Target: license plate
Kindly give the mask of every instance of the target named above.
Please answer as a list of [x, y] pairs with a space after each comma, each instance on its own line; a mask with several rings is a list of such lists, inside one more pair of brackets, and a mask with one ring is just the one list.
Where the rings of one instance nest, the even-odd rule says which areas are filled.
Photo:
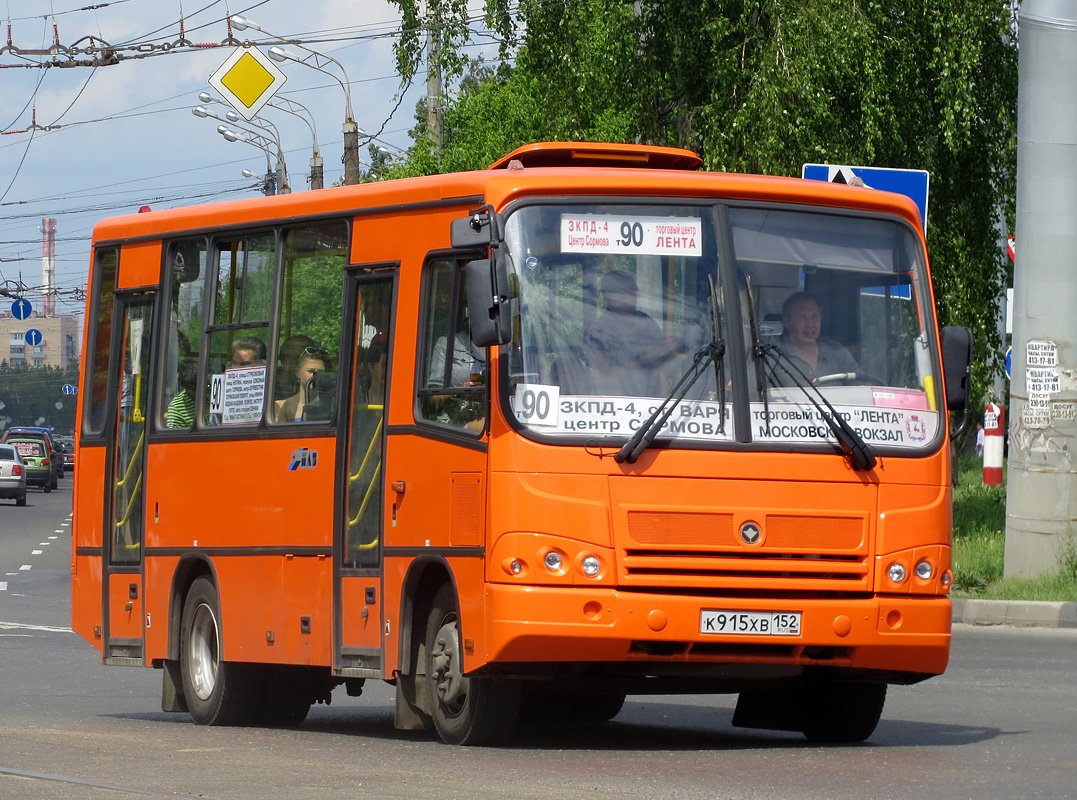
[[731, 635], [799, 636], [801, 632], [801, 612], [764, 612], [702, 609], [700, 621], [700, 633], [705, 634]]

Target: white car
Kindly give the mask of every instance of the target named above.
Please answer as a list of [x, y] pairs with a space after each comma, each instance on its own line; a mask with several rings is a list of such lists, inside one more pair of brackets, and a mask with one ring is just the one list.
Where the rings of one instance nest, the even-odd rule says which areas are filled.
[[26, 506], [26, 477], [23, 463], [17, 451], [12, 445], [0, 444], [0, 498], [15, 499], [18, 506]]

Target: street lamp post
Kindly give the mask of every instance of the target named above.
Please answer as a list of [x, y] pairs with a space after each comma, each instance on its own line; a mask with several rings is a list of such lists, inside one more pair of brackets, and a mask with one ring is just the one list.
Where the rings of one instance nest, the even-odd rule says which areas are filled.
[[[265, 191], [266, 195], [278, 193], [275, 187], [279, 187], [279, 193], [286, 194], [291, 192], [288, 182], [286, 164], [279, 136], [274, 134], [275, 126], [272, 131], [267, 127], [254, 122], [244, 123], [239, 122], [239, 115], [234, 112], [227, 112], [225, 119], [240, 130], [246, 136], [241, 136], [222, 123], [216, 130], [229, 142], [241, 141], [260, 148], [266, 153], [267, 165], [267, 187], [274, 183], [274, 191]], [[222, 118], [212, 110], [198, 105], [191, 111], [196, 117], [216, 119], [223, 122]], [[270, 162], [270, 144], [275, 150], [277, 161], [277, 181], [269, 180], [274, 173]], [[267, 136], [245, 126], [249, 124], [261, 129]]]
[[[305, 58], [279, 47], [271, 47], [268, 53], [271, 58], [279, 62], [290, 60], [304, 65], [333, 77], [341, 86], [345, 94], [346, 106], [345, 119], [342, 128], [344, 136], [344, 179], [346, 185], [354, 185], [359, 183], [359, 149], [358, 144], [359, 130], [354, 118], [350, 90], [350, 80], [343, 66], [338, 60], [294, 42], [289, 41], [266, 30], [248, 18], [236, 14], [229, 19], [235, 29], [242, 31], [248, 28], [256, 30], [285, 44], [290, 44], [310, 54]], [[343, 81], [335, 75], [324, 68], [323, 62], [330, 62], [336, 65], [344, 77]]]
[[[314, 116], [310, 110], [300, 103], [291, 99], [283, 97], [277, 97], [267, 102], [266, 105], [297, 117], [304, 121], [311, 133], [313, 146], [310, 163], [310, 174], [309, 181], [312, 189], [320, 189], [324, 187], [324, 175], [323, 160], [320, 152]], [[212, 103], [227, 104], [215, 98], [207, 92], [202, 91], [198, 96], [200, 102], [208, 104]], [[225, 114], [227, 119], [238, 123], [239, 117], [233, 110]], [[268, 125], [272, 125], [268, 119], [258, 116], [254, 120], [260, 120]], [[302, 115], [297, 109], [302, 110]]]
[[277, 172], [279, 177], [280, 189], [280, 194], [287, 194], [291, 192], [288, 182], [287, 170], [282, 151], [279, 144], [271, 139], [253, 131], [241, 129], [238, 133], [223, 125], [219, 125], [217, 130], [227, 141], [232, 142], [240, 141], [259, 148], [269, 153], [269, 145], [273, 145], [276, 149], [277, 159]]

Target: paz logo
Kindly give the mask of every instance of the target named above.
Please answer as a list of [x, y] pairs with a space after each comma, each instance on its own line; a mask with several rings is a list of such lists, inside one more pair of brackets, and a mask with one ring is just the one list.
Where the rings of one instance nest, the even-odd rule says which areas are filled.
[[292, 453], [288, 471], [294, 471], [300, 469], [316, 468], [318, 457], [318, 452], [305, 448], [300, 448]]
[[910, 416], [906, 423], [906, 432], [909, 439], [915, 442], [920, 442], [927, 438], [927, 427], [925, 421], [921, 420], [916, 414]]

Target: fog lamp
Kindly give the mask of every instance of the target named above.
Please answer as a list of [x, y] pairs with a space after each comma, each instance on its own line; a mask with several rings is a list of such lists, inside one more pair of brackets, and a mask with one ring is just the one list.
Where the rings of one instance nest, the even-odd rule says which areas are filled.
[[513, 559], [510, 565], [510, 569], [512, 574], [516, 575], [520, 574], [523, 570], [523, 562], [518, 559]]
[[544, 556], [544, 563], [547, 569], [552, 572], [558, 572], [562, 569], [563, 561], [561, 554], [559, 552], [551, 550]]
[[906, 569], [902, 564], [894, 562], [888, 568], [888, 575], [891, 581], [895, 583], [902, 583], [906, 577]]
[[597, 557], [592, 555], [589, 555], [584, 558], [581, 563], [581, 568], [584, 574], [589, 577], [595, 577], [600, 571], [601, 567], [601, 563]]

